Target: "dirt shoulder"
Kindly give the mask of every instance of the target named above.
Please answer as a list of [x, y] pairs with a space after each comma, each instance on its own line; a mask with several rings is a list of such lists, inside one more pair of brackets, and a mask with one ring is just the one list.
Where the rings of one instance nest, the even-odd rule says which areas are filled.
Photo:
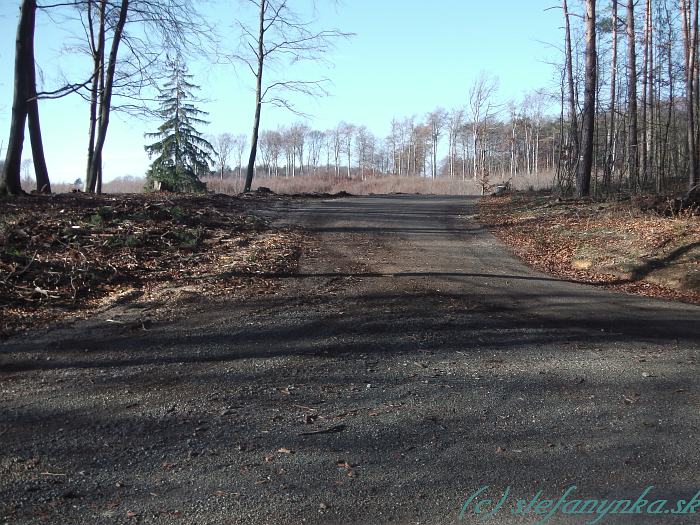
[[209, 296], [263, 295], [274, 291], [274, 281], [262, 274], [288, 273], [296, 267], [302, 235], [298, 230], [273, 228], [263, 214], [285, 200], [275, 195], [254, 195], [244, 198], [221, 195], [105, 195], [61, 194], [49, 196], [33, 196], [3, 202], [0, 225], [0, 337], [47, 325], [51, 322], [82, 317], [127, 301], [135, 301], [149, 305], [149, 317], [192, 294], [205, 294]]
[[538, 269], [552, 274], [625, 292], [695, 303], [700, 303], [700, 217], [689, 213], [665, 216], [654, 211], [645, 211], [635, 202], [601, 202], [558, 200], [547, 193], [513, 194], [487, 197], [480, 202], [478, 219], [519, 256]]

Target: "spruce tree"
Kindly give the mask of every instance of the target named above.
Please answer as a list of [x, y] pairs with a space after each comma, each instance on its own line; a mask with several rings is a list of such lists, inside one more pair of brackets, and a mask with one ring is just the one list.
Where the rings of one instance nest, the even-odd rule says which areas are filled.
[[159, 113], [165, 121], [155, 133], [149, 133], [145, 135], [158, 141], [144, 147], [150, 158], [156, 157], [147, 173], [147, 188], [152, 189], [158, 181], [166, 188], [175, 191], [204, 191], [207, 187], [199, 178], [210, 174], [210, 164], [214, 164], [212, 156], [214, 149], [195, 127], [208, 124], [200, 117], [208, 114], [198, 109], [190, 100], [194, 100], [193, 92], [200, 87], [190, 82], [192, 75], [188, 74], [186, 65], [179, 58], [170, 62], [172, 72], [160, 91], [158, 98], [160, 102]]

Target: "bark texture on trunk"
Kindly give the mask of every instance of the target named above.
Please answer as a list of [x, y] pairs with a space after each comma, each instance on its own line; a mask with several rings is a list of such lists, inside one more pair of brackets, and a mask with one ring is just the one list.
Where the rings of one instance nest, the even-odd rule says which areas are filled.
[[46, 166], [41, 139], [39, 122], [38, 103], [36, 99], [35, 72], [33, 46], [35, 26], [36, 0], [23, 0], [20, 10], [20, 17], [16, 37], [14, 79], [14, 92], [9, 136], [5, 162], [0, 183], [0, 195], [15, 195], [23, 193], [21, 186], [21, 160], [24, 141], [25, 125], [29, 115], [30, 131], [38, 188], [50, 191]]
[[627, 5], [627, 31], [628, 53], [628, 109], [629, 119], [628, 142], [628, 158], [630, 189], [635, 192], [638, 187], [638, 135], [637, 112], [637, 86], [635, 29], [634, 20], [634, 0], [628, 0]]
[[251, 139], [251, 146], [244, 188], [244, 192], [250, 192], [255, 172], [255, 165], [257, 153], [262, 102], [262, 81], [265, 55], [264, 50], [265, 17], [266, 5], [266, 0], [261, 0], [260, 5], [259, 22], [258, 39], [257, 58], [258, 62], [256, 76], [256, 92], [255, 96], [256, 104], [252, 134]]
[[589, 195], [593, 160], [594, 130], [595, 124], [595, 109], [597, 77], [596, 29], [595, 25], [596, 19], [595, 0], [586, 0], [585, 29], [586, 51], [585, 78], [584, 107], [583, 114], [581, 156], [578, 163], [577, 182], [577, 195], [581, 197]]
[[606, 145], [606, 157], [603, 176], [603, 185], [606, 189], [610, 187], [616, 157], [615, 153], [616, 147], [616, 117], [615, 113], [616, 109], [617, 71], [617, 64], [618, 54], [617, 50], [618, 38], [618, 34], [617, 30], [618, 24], [618, 17], [617, 0], [611, 0], [612, 24], [612, 39], [610, 81], [610, 107], [609, 105], [610, 121]]
[[32, 17], [31, 35], [28, 38], [28, 59], [26, 72], [27, 78], [27, 107], [28, 125], [37, 189], [41, 193], [51, 193], [51, 188], [44, 151], [41, 131], [36, 84], [34, 45], [35, 20], [36, 0], [32, 0], [34, 13]]
[[93, 73], [91, 82], [90, 99], [88, 140], [88, 147], [84, 190], [88, 192], [88, 186], [97, 130], [97, 112], [100, 89], [104, 84], [104, 66], [105, 30], [105, 18], [106, 0], [100, 0], [98, 15], [98, 28], [97, 35], [95, 35], [94, 28], [92, 7], [94, 2], [90, 2], [87, 7], [89, 33], [91, 50], [93, 61]]
[[101, 89], [99, 119], [93, 153], [90, 162], [86, 184], [86, 190], [90, 192], [101, 192], [102, 164], [102, 154], [108, 129], [114, 78], [119, 47], [129, 8], [129, 0], [122, 0], [119, 15], [115, 29], [104, 79], [104, 84]]
[[698, 180], [698, 164], [696, 130], [696, 107], [694, 97], [697, 90], [695, 72], [697, 65], [696, 55], [697, 51], [698, 17], [698, 0], [680, 0], [681, 18], [683, 33], [685, 57], [685, 72], [687, 141], [688, 159], [688, 192], [697, 192]]
[[[570, 20], [567, 0], [563, 0], [563, 6], [565, 21], [565, 40], [566, 68], [568, 91], [569, 116], [570, 122], [569, 131], [570, 161], [575, 163], [578, 158], [579, 152], [578, 127], [578, 123], [576, 103], [576, 94], [574, 85], [573, 70], [573, 62], [571, 36]], [[569, 171], [575, 167], [570, 164]]]

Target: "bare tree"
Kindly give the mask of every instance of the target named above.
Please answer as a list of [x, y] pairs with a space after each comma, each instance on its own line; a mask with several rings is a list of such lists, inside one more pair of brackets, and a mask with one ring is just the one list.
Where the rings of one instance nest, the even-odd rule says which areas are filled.
[[21, 180], [23, 188], [27, 188], [35, 181], [35, 177], [33, 175], [33, 162], [31, 158], [27, 158], [21, 161]]
[[[85, 185], [85, 191], [100, 193], [101, 189], [100, 185], [102, 177], [102, 154], [107, 134], [111, 109], [113, 88], [119, 48], [127, 17], [130, 0], [121, 0], [116, 23], [113, 31], [111, 48], [105, 65], [104, 47], [102, 48], [101, 55], [98, 59], [99, 63], [99, 70], [93, 74], [99, 75], [99, 81], [96, 75], [92, 83], [99, 82], [99, 93], [97, 97], [98, 114], [95, 130], [91, 129], [88, 162], [88, 168]], [[107, 3], [103, 0], [103, 4]]]
[[401, 176], [402, 160], [401, 127], [400, 123], [394, 118], [391, 123], [391, 129], [388, 141], [391, 147], [392, 157], [391, 156], [392, 161], [393, 171], [396, 175]]
[[562, 4], [565, 22], [565, 67], [567, 80], [568, 90], [569, 122], [569, 131], [568, 135], [570, 152], [567, 173], [570, 173], [575, 167], [578, 160], [579, 152], [578, 126], [576, 96], [576, 91], [574, 85], [573, 62], [570, 15], [567, 0], [562, 0]]
[[411, 116], [404, 119], [400, 127], [400, 136], [401, 146], [406, 165], [404, 172], [406, 176], [416, 175], [416, 147], [417, 145], [415, 129], [415, 117]]
[[635, 25], [634, 0], [628, 0], [627, 5], [627, 28], [628, 62], [627, 66], [628, 76], [628, 115], [629, 119], [628, 140], [628, 165], [630, 186], [633, 191], [637, 189], [638, 185], [638, 133], [637, 110], [637, 80], [636, 57], [636, 40]]
[[250, 191], [254, 174], [262, 105], [268, 103], [296, 111], [290, 101], [284, 96], [284, 92], [291, 92], [305, 95], [316, 96], [327, 94], [324, 86], [328, 79], [312, 80], [292, 80], [288, 78], [274, 79], [268, 82], [264, 82], [263, 74], [269, 73], [269, 67], [282, 64], [291, 65], [306, 60], [316, 60], [330, 50], [335, 39], [349, 35], [336, 30], [313, 30], [310, 22], [303, 19], [289, 7], [289, 0], [246, 0], [256, 9], [258, 22], [256, 28], [250, 28], [240, 23], [242, 34], [241, 48], [234, 58], [242, 62], [249, 68], [255, 79], [255, 109], [248, 167], [244, 191]]
[[341, 122], [334, 128], [330, 134], [331, 138], [332, 146], [333, 155], [334, 163], [334, 171], [336, 178], [340, 178], [340, 156], [342, 148], [344, 141], [344, 128], [347, 123]]
[[433, 179], [437, 178], [438, 170], [437, 151], [440, 139], [447, 120], [447, 114], [445, 110], [441, 108], [438, 108], [427, 115], [427, 123], [430, 129], [431, 149], [431, 175]]
[[235, 139], [231, 134], [227, 133], [217, 135], [213, 142], [215, 146], [217, 163], [220, 173], [220, 179], [223, 180], [225, 171], [229, 164], [230, 157], [235, 145]]
[[412, 162], [415, 176], [419, 174], [426, 176], [427, 172], [427, 163], [430, 146], [432, 141], [431, 136], [431, 128], [427, 125], [418, 125], [414, 126], [411, 118], [410, 123], [411, 134], [410, 145], [412, 152], [410, 158]]
[[[526, 94], [523, 99], [521, 111], [521, 123], [524, 129], [525, 151], [525, 160], [527, 172], [539, 176], [540, 134], [544, 117], [545, 97], [541, 91], [534, 91]], [[515, 127], [511, 131], [511, 141], [515, 141]]]
[[596, 93], [597, 81], [596, 22], [595, 0], [586, 0], [585, 25], [586, 56], [584, 102], [581, 153], [577, 174], [577, 195], [581, 197], [589, 195], [593, 157]]
[[[141, 94], [143, 87], [155, 87], [159, 78], [160, 64], [166, 66], [162, 71], [167, 74], [169, 58], [167, 51], [174, 50], [178, 57], [183, 50], [198, 47], [201, 39], [208, 40], [211, 30], [198, 14], [193, 0], [73, 0], [73, 5], [78, 8], [80, 19], [85, 31], [89, 53], [92, 59], [92, 70], [88, 82], [74, 86], [69, 86], [63, 90], [81, 92], [80, 88], [88, 87], [89, 95], [84, 97], [90, 101], [87, 166], [85, 191], [100, 193], [102, 180], [102, 154], [107, 135], [111, 113], [117, 108], [132, 113], [150, 113]], [[120, 105], [115, 105], [114, 97], [123, 97], [130, 102]]]
[[681, 22], [683, 31], [684, 51], [684, 63], [686, 96], [686, 106], [687, 142], [688, 156], [688, 180], [689, 192], [698, 192], [698, 161], [696, 137], [696, 117], [694, 96], [698, 88], [696, 74], [698, 66], [697, 60], [698, 40], [698, 0], [680, 0]]
[[[304, 170], [303, 164], [306, 141], [307, 136], [310, 130], [308, 124], [302, 122], [298, 122], [290, 127], [289, 133], [292, 147], [293, 147], [293, 156], [294, 160], [298, 159], [300, 174], [303, 174]], [[294, 163], [292, 167], [293, 177], [296, 173]]]
[[366, 180], [366, 169], [373, 165], [373, 159], [375, 146], [376, 144], [374, 135], [368, 130], [366, 126], [358, 126], [356, 133], [355, 144], [357, 151], [357, 160], [362, 180]]
[[464, 125], [464, 110], [461, 108], [456, 108], [449, 114], [448, 131], [448, 144], [449, 166], [449, 174], [450, 178], [455, 178], [455, 163], [457, 156], [457, 146], [460, 130]]
[[[268, 176], [278, 175], [279, 162], [279, 158], [282, 152], [283, 146], [283, 141], [282, 134], [278, 131], [272, 131], [268, 130], [261, 133], [260, 140], [260, 145], [265, 165], [267, 166]], [[242, 149], [241, 154], [244, 153]]]
[[616, 132], [616, 100], [617, 78], [618, 44], [618, 4], [617, 0], [611, 0], [611, 28], [612, 34], [611, 38], [612, 42], [610, 74], [610, 95], [609, 108], [610, 120], [607, 132], [606, 151], [606, 156], [603, 171], [603, 186], [607, 188], [610, 184], [615, 164], [616, 154], [617, 137]]
[[483, 125], [492, 115], [495, 106], [492, 99], [498, 88], [499, 83], [497, 78], [490, 76], [487, 72], [482, 71], [472, 85], [469, 94], [469, 100], [472, 122], [472, 141], [474, 157], [473, 158], [473, 177], [476, 179], [480, 170], [484, 168], [480, 160], [482, 156], [479, 150], [479, 143]]
[[507, 103], [508, 112], [510, 119], [510, 138], [509, 145], [510, 149], [509, 170], [510, 177], [512, 178], [516, 176], [518, 172], [518, 160], [517, 139], [518, 116], [515, 101], [512, 100]]
[[650, 158], [651, 154], [648, 142], [648, 138], [651, 131], [651, 126], [649, 122], [651, 114], [648, 110], [648, 104], [653, 102], [653, 93], [648, 90], [653, 87], [653, 81], [651, 78], [653, 71], [652, 28], [651, 0], [645, 0], [645, 7], [642, 68], [641, 119], [641, 136], [642, 138], [640, 152], [641, 169], [640, 176], [640, 187], [644, 187], [646, 181], [650, 170]]
[[8, 145], [0, 183], [0, 195], [16, 195], [22, 193], [21, 182], [21, 161], [24, 138], [25, 121], [28, 121], [38, 191], [47, 192], [51, 191], [44, 153], [40, 125], [36, 87], [34, 49], [34, 36], [37, 4], [35, 0], [23, 0], [21, 7], [16, 39], [14, 79], [14, 93]]
[[243, 155], [247, 147], [247, 136], [243, 134], [239, 134], [234, 137], [233, 146], [235, 152], [238, 160], [237, 164], [238, 166], [239, 178], [242, 179], [242, 163]]
[[458, 133], [457, 139], [461, 150], [461, 172], [462, 180], [466, 180], [467, 176], [467, 152], [472, 140], [472, 134], [469, 126], [465, 124], [460, 129]]
[[346, 154], [347, 162], [347, 179], [351, 178], [352, 156], [352, 152], [353, 150], [352, 145], [356, 127], [352, 124], [343, 122], [341, 125], [341, 135], [343, 143], [344, 150]]
[[327, 138], [323, 132], [316, 130], [312, 130], [308, 132], [307, 165], [315, 176], [317, 172], [320, 160], [321, 150]]
[[291, 174], [292, 178], [294, 176], [293, 169], [295, 165], [295, 158], [294, 160], [295, 149], [292, 136], [289, 128], [278, 128], [282, 142], [281, 143], [285, 158], [285, 178], [288, 178]]

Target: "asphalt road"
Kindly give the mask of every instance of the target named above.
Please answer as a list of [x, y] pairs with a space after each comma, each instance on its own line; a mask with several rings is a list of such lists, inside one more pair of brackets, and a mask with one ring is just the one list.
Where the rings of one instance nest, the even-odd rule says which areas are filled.
[[[572, 484], [568, 500], [636, 500], [648, 486], [647, 501], [667, 500], [667, 505], [638, 505], [630, 514], [605, 516], [599, 524], [697, 524], [700, 502], [688, 505], [688, 514], [666, 513], [700, 491], [700, 375], [700, 307], [618, 294], [536, 273], [518, 260], [474, 220], [474, 198], [394, 196], [292, 202], [275, 211], [281, 222], [303, 225], [314, 239], [304, 253], [298, 275], [277, 277], [282, 283], [278, 295], [228, 303], [193, 300], [177, 312], [177, 322], [156, 322], [148, 331], [123, 328], [138, 314], [128, 308], [56, 331], [11, 340], [0, 345], [0, 519], [10, 523], [419, 524], [482, 523], [488, 511], [494, 524], [535, 523], [548, 515], [548, 499], [558, 500]], [[569, 525], [596, 519], [596, 514], [562, 514], [594, 508], [562, 501], [547, 523]], [[488, 485], [477, 499], [469, 496]]]

